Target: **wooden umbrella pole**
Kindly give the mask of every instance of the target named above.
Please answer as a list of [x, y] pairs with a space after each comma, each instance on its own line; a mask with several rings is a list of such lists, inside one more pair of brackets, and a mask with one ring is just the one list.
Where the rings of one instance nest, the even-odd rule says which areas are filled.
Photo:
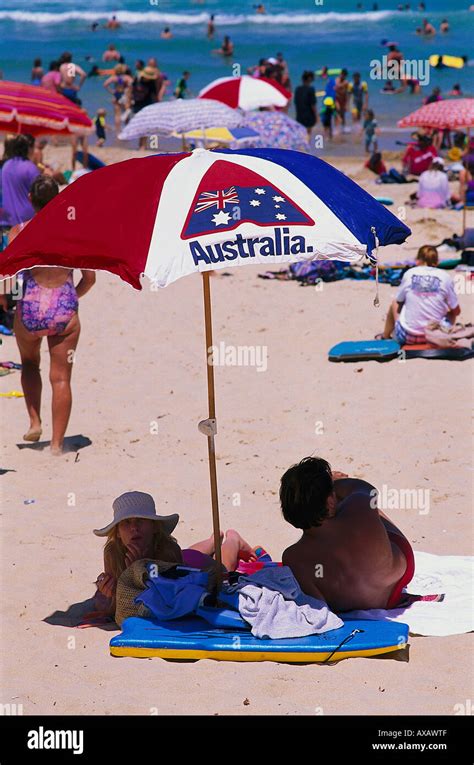
[[202, 272], [204, 305], [206, 348], [207, 379], [208, 397], [209, 418], [199, 423], [199, 430], [208, 437], [208, 449], [211, 495], [215, 556], [217, 564], [217, 588], [219, 589], [222, 583], [222, 563], [220, 529], [218, 500], [217, 479], [215, 448], [215, 435], [217, 431], [216, 422], [215, 405], [214, 368], [209, 358], [213, 344], [212, 335], [212, 320], [210, 286], [210, 271]]

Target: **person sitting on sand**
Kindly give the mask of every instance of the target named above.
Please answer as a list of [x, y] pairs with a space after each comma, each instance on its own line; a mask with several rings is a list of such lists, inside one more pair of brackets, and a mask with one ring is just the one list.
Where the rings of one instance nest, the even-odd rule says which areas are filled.
[[[40, 353], [42, 337], [47, 336], [50, 354], [50, 380], [52, 388], [52, 423], [51, 454], [56, 455], [62, 454], [64, 438], [72, 407], [71, 378], [74, 356], [80, 333], [80, 323], [78, 313], [78, 299], [87, 293], [96, 281], [94, 271], [82, 270], [82, 278], [78, 285], [74, 286], [72, 269], [60, 267], [35, 267], [22, 272], [23, 279], [22, 296], [17, 302], [14, 324], [15, 338], [19, 348], [22, 366], [21, 382], [30, 423], [29, 429], [22, 438], [27, 442], [37, 442], [42, 435], [41, 410], [42, 383], [40, 369]], [[40, 175], [33, 182], [30, 193], [31, 204], [36, 214], [59, 193], [58, 185], [52, 178]], [[14, 226], [9, 233], [9, 243], [16, 237], [29, 221]]]
[[389, 339], [393, 336], [400, 345], [426, 343], [425, 332], [429, 324], [445, 319], [452, 325], [461, 312], [452, 279], [446, 271], [438, 268], [438, 254], [436, 248], [426, 244], [419, 249], [416, 259], [416, 266], [407, 270], [402, 279], [398, 292], [387, 313], [384, 331], [376, 339]]
[[327, 461], [317, 457], [307, 457], [288, 469], [281, 478], [280, 499], [283, 516], [290, 524], [303, 531], [301, 538], [285, 550], [282, 557], [283, 565], [289, 566], [305, 594], [324, 600], [334, 612], [343, 612], [355, 609], [396, 608], [402, 599], [402, 590], [412, 579], [414, 572], [414, 556], [410, 543], [393, 522], [377, 508], [377, 491], [374, 486], [363, 480], [352, 478], [341, 472], [333, 472]]
[[440, 157], [434, 157], [429, 168], [420, 175], [419, 180], [417, 194], [417, 207], [434, 209], [443, 208], [447, 206], [450, 200], [450, 190], [447, 176], [444, 170], [444, 160]]
[[[95, 605], [99, 613], [115, 614], [115, 592], [119, 577], [134, 561], [146, 558], [184, 565], [203, 570], [211, 570], [215, 567], [213, 535], [182, 550], [172, 534], [179, 520], [179, 514], [163, 516], [156, 513], [155, 502], [150, 494], [139, 491], [131, 491], [118, 496], [112, 504], [114, 515], [113, 520], [105, 527], [93, 530], [95, 535], [107, 538], [104, 550], [104, 570], [97, 578], [97, 591], [95, 595]], [[256, 561], [255, 552], [237, 531], [231, 529], [226, 532], [221, 548], [222, 563], [228, 572], [236, 569], [239, 560]]]

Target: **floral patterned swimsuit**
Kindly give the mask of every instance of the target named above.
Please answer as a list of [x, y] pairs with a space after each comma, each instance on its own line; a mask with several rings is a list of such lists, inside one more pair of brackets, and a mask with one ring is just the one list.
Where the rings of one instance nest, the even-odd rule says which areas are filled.
[[[27, 330], [40, 336], [57, 335], [62, 333], [78, 309], [78, 299], [73, 280], [73, 270], [69, 273], [65, 282], [58, 287], [49, 288], [38, 284], [30, 270], [24, 270], [22, 274], [23, 280], [23, 288], [22, 297], [18, 302], [17, 311], [24, 326]], [[23, 230], [30, 221], [19, 223], [19, 232]]]
[[78, 308], [78, 299], [73, 280], [73, 272], [71, 271], [66, 280], [61, 286], [51, 288], [39, 285], [30, 271], [26, 269], [23, 273], [23, 294], [18, 306], [21, 320], [27, 330], [41, 336], [61, 334], [68, 324]]

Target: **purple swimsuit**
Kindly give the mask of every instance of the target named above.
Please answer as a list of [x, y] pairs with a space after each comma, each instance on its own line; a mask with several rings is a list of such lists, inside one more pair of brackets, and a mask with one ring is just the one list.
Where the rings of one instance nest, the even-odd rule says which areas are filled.
[[61, 286], [51, 288], [43, 286], [37, 283], [30, 270], [24, 270], [23, 275], [23, 294], [18, 306], [21, 320], [27, 330], [41, 336], [61, 334], [77, 311], [78, 307], [78, 299], [73, 280], [73, 272], [71, 271], [66, 280]]

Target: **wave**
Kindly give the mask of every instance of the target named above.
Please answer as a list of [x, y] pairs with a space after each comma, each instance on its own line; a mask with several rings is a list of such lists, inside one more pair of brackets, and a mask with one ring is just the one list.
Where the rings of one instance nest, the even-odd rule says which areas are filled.
[[[281, 13], [261, 15], [253, 14], [235, 14], [215, 13], [215, 21], [221, 26], [234, 26], [248, 23], [266, 25], [297, 25], [320, 24], [327, 22], [360, 22], [365, 24], [370, 21], [377, 22], [392, 16], [400, 16], [398, 11], [379, 11], [352, 13], [333, 12], [321, 13], [317, 11], [313, 13]], [[0, 11], [0, 21], [9, 21], [38, 24], [59, 24], [69, 21], [82, 21], [89, 22], [105, 20], [111, 17], [111, 12], [101, 11], [93, 12], [71, 11], [59, 13], [20, 11]], [[206, 24], [209, 18], [209, 13], [163, 13], [155, 11], [144, 12], [118, 11], [113, 13], [121, 23], [129, 25], [136, 24], [202, 25]]]

